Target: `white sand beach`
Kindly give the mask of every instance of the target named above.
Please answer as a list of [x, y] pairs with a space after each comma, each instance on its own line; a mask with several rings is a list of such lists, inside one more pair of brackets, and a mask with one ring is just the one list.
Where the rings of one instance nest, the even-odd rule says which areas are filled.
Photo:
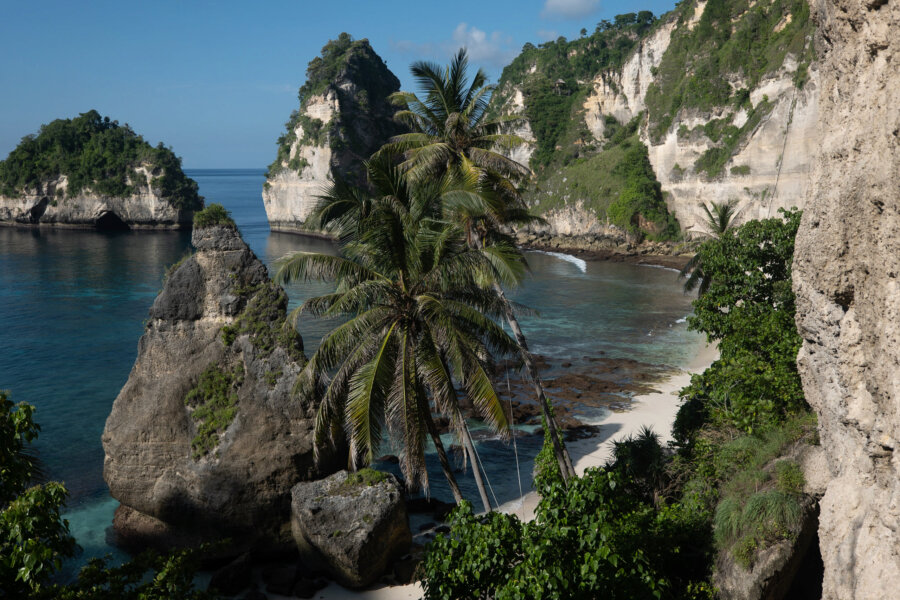
[[[662, 442], [669, 442], [672, 426], [679, 406], [678, 391], [689, 384], [692, 375], [703, 371], [718, 358], [718, 349], [713, 345], [705, 345], [685, 369], [655, 385], [657, 391], [634, 397], [627, 411], [613, 412], [599, 425], [600, 433], [596, 436], [569, 443], [568, 447], [578, 474], [582, 475], [587, 468], [604, 465], [610, 458], [614, 442], [636, 433], [645, 425], [651, 427], [660, 437]], [[418, 599], [422, 597], [422, 589], [419, 583], [401, 586], [384, 586], [364, 591], [351, 591], [333, 583], [316, 594], [315, 598], [323, 600], [397, 600]], [[539, 497], [534, 491], [521, 499], [502, 505], [500, 511], [518, 515], [522, 520], [532, 520]]]

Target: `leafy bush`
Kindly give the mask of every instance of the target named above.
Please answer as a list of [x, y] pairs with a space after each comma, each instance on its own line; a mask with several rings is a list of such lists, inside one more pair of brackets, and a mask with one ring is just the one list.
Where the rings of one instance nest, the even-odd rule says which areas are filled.
[[85, 190], [116, 197], [124, 197], [134, 194], [138, 187], [147, 183], [147, 177], [136, 169], [144, 167], [153, 174], [151, 184], [174, 207], [187, 210], [199, 210], [203, 205], [197, 183], [184, 175], [179, 158], [161, 143], [154, 148], [128, 126], [101, 116], [97, 111], [92, 110], [73, 119], [59, 119], [42, 126], [38, 134], [25, 136], [19, 144], [0, 165], [0, 194], [16, 198], [27, 189], [33, 189], [60, 176], [67, 176], [66, 196], [70, 198]]
[[194, 214], [193, 225], [195, 229], [199, 229], [216, 226], [221, 226], [236, 229], [236, 224], [229, 213], [221, 204], [213, 203], [202, 210]]
[[493, 513], [477, 518], [467, 502], [451, 515], [451, 535], [437, 537], [427, 548], [423, 564], [425, 599], [478, 598], [516, 599], [533, 598], [658, 598], [662, 597], [711, 598], [711, 589], [706, 583], [708, 546], [701, 543], [709, 526], [675, 506], [658, 510], [627, 492], [622, 476], [612, 469], [592, 469], [580, 478], [570, 480], [568, 488], [558, 482], [541, 489], [542, 497], [533, 522], [522, 523], [513, 515]]
[[[796, 232], [800, 221], [800, 211], [783, 211], [783, 217], [749, 222], [701, 245], [698, 251], [705, 275], [710, 279], [709, 289], [694, 302], [694, 315], [687, 320], [691, 329], [705, 333], [710, 342], [718, 342], [720, 358], [702, 374], [693, 376], [690, 385], [680, 392], [693, 414], [698, 414], [697, 403], [702, 404], [704, 413], [715, 422], [726, 423], [750, 432], [759, 427], [782, 422], [787, 416], [807, 409], [796, 365], [796, 357], [801, 341], [794, 322], [795, 302], [791, 284], [791, 266]], [[684, 439], [685, 431], [677, 434]]]

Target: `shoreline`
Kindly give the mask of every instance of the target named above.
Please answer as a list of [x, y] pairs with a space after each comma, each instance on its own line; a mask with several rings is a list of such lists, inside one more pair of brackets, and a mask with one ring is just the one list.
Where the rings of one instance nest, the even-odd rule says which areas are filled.
[[647, 252], [642, 254], [640, 245], [631, 251], [624, 252], [617, 249], [589, 249], [574, 247], [559, 246], [530, 243], [519, 243], [519, 247], [524, 250], [560, 253], [588, 261], [599, 261], [620, 262], [629, 264], [655, 266], [673, 269], [680, 271], [690, 260], [693, 255], [681, 254], [666, 254]]
[[[654, 386], [655, 391], [633, 397], [628, 410], [610, 413], [598, 426], [600, 431], [597, 435], [567, 443], [577, 475], [582, 476], [587, 468], [602, 466], [611, 456], [613, 443], [636, 433], [645, 425], [650, 426], [660, 437], [661, 443], [666, 444], [671, 438], [671, 430], [679, 406], [678, 391], [690, 383], [691, 376], [702, 372], [718, 358], [717, 346], [702, 343], [693, 358], [676, 373], [662, 380]], [[422, 598], [423, 591], [419, 583], [397, 586], [382, 586], [367, 590], [355, 591], [346, 589], [333, 582], [313, 596], [320, 600], [409, 600]], [[501, 505], [497, 510], [509, 514], [514, 514], [524, 521], [532, 521], [540, 496], [533, 491], [520, 498]]]

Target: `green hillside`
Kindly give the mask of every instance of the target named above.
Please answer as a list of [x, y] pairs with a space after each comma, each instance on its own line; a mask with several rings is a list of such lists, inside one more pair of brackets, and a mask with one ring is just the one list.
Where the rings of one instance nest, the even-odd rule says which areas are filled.
[[202, 209], [202, 200], [198, 193], [198, 184], [183, 174], [180, 158], [162, 144], [153, 147], [127, 125], [122, 125], [92, 110], [72, 119], [58, 119], [42, 126], [38, 134], [26, 136], [0, 165], [0, 194], [9, 197], [18, 197], [26, 190], [63, 175], [67, 177], [66, 196], [73, 197], [84, 190], [115, 197], [128, 197], [148, 183], [146, 176], [135, 169], [146, 166], [154, 177], [150, 182], [174, 207], [190, 210]]

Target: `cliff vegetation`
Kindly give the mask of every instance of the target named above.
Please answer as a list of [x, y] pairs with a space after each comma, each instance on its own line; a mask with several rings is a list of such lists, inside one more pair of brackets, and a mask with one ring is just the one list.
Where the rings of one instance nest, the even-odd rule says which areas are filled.
[[67, 179], [64, 195], [62, 188], [57, 188], [59, 197], [74, 197], [83, 191], [115, 197], [126, 197], [136, 193], [139, 188], [149, 184], [160, 191], [173, 207], [186, 210], [197, 210], [203, 206], [197, 183], [185, 176], [181, 167], [181, 159], [161, 143], [154, 148], [127, 125], [123, 125], [92, 110], [72, 119], [59, 119], [42, 126], [37, 135], [27, 135], [0, 165], [0, 194], [10, 197], [18, 197], [26, 190], [63, 176]]

